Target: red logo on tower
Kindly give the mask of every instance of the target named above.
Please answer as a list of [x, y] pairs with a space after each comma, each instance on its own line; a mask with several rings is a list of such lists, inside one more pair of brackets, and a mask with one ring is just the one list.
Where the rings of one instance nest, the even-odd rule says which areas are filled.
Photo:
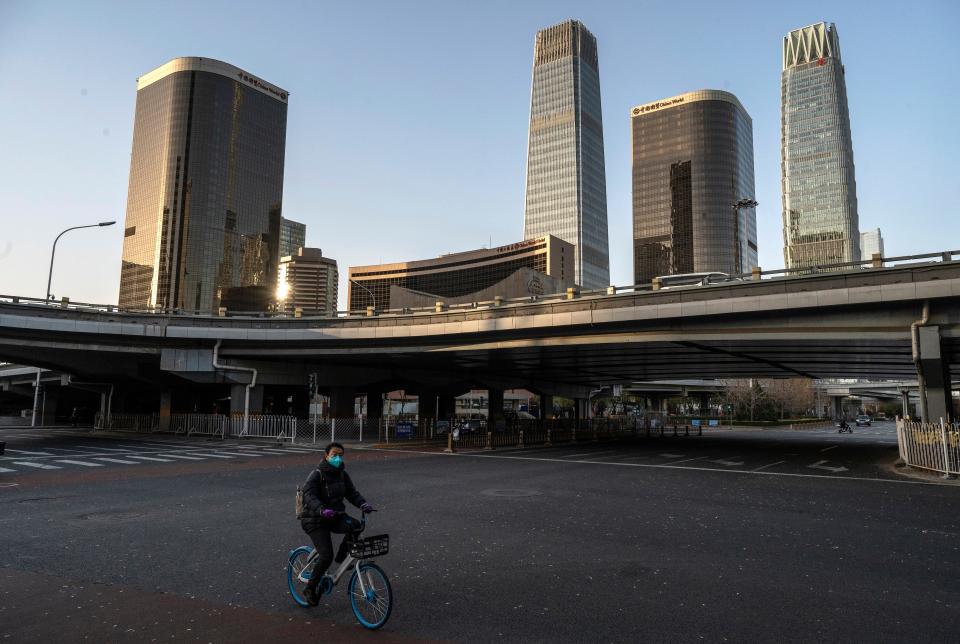
[[826, 60], [825, 59], [824, 57], [820, 57], [818, 60], [818, 65], [821, 66], [825, 65]]

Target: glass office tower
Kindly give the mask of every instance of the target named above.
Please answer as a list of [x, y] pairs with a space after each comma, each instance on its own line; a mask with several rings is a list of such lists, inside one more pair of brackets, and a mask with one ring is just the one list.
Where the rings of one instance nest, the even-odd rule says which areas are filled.
[[119, 298], [121, 308], [156, 308], [214, 312], [221, 306], [236, 310], [265, 310], [274, 302], [278, 269], [287, 106], [288, 92], [228, 64], [205, 58], [188, 57], [175, 59], [137, 79], [137, 94]]
[[835, 263], [859, 261], [860, 257], [857, 204], [851, 132], [843, 66], [840, 55], [839, 41], [835, 25], [822, 22], [788, 33], [783, 43], [781, 146], [784, 254], [787, 267], [798, 268]]
[[596, 39], [579, 21], [570, 20], [538, 32], [536, 36], [532, 83], [525, 202], [524, 239], [553, 235], [575, 245], [575, 282], [586, 288], [606, 287], [609, 283], [608, 236], [603, 137], [598, 61]]
[[634, 284], [647, 284], [656, 276], [697, 272], [747, 273], [757, 264], [757, 230], [755, 208], [734, 209], [736, 201], [754, 198], [754, 173], [752, 119], [733, 94], [716, 90], [700, 90], [638, 106], [631, 111], [632, 152]]
[[293, 256], [298, 254], [299, 249], [306, 246], [305, 241], [306, 228], [305, 224], [285, 218], [281, 218], [281, 223], [280, 236], [279, 257]]

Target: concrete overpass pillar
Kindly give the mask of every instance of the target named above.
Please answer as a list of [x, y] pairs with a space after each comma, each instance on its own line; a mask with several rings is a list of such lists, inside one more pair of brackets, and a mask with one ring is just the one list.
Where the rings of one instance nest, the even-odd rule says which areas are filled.
[[[232, 414], [243, 414], [245, 405], [246, 385], [242, 384], [233, 384], [231, 388], [230, 410]], [[249, 414], [261, 414], [263, 409], [264, 389], [263, 385], [258, 385], [250, 389]]]
[[172, 401], [172, 393], [168, 390], [161, 392], [160, 396], [159, 415], [159, 431], [165, 432], [170, 430]]
[[953, 415], [950, 375], [942, 355], [941, 337], [938, 326], [922, 326], [918, 328], [920, 358], [918, 368], [918, 379], [920, 387], [921, 417], [923, 422], [939, 422], [940, 419], [951, 420]]
[[843, 397], [839, 396], [833, 396], [832, 399], [833, 400], [834, 414], [833, 414], [835, 419], [844, 418], [843, 405]]
[[353, 419], [355, 416], [355, 393], [353, 389], [344, 387], [338, 387], [331, 390], [330, 403], [330, 417], [334, 419]]
[[590, 418], [591, 414], [589, 399], [583, 398], [574, 398], [575, 408], [575, 417], [577, 420], [578, 424], [582, 421]]
[[905, 389], [901, 389], [900, 393], [902, 412], [901, 414], [903, 418], [908, 418], [912, 416], [909, 405], [909, 390]]
[[709, 414], [709, 406], [710, 394], [705, 392], [699, 394], [699, 413], [701, 416], [705, 416]]
[[551, 394], [540, 394], [540, 419], [543, 420], [552, 419], [554, 416], [554, 396]]
[[366, 416], [371, 422], [371, 424], [379, 422], [383, 414], [383, 392], [380, 390], [370, 390], [366, 392]]
[[420, 418], [429, 418], [433, 419], [437, 418], [438, 406], [438, 396], [437, 392], [428, 390], [422, 390], [418, 392], [418, 407]]
[[456, 415], [456, 397], [452, 394], [443, 394], [439, 396], [439, 419], [452, 420]]
[[492, 428], [496, 427], [497, 423], [505, 420], [504, 409], [504, 389], [488, 389], [488, 422]]

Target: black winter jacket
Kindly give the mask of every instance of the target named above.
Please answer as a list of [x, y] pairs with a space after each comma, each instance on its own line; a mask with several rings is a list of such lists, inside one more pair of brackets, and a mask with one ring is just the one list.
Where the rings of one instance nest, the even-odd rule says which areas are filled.
[[362, 495], [356, 489], [343, 466], [337, 469], [324, 459], [315, 471], [311, 473], [306, 482], [303, 489], [303, 513], [301, 519], [301, 525], [305, 532], [311, 532], [319, 528], [327, 527], [334, 521], [321, 519], [321, 510], [326, 509], [332, 509], [339, 512], [345, 511], [344, 498], [358, 508], [366, 502]]

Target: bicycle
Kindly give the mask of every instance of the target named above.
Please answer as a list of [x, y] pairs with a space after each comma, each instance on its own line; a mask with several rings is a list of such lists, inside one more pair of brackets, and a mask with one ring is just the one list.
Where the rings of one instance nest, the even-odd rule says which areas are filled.
[[[367, 629], [378, 629], [386, 623], [392, 612], [392, 589], [386, 573], [371, 559], [388, 554], [389, 548], [389, 535], [385, 534], [359, 539], [359, 535], [365, 530], [368, 518], [364, 515], [358, 529], [351, 532], [344, 538], [349, 540], [349, 553], [333, 575], [325, 574], [317, 588], [318, 595], [329, 595], [345, 573], [353, 567], [347, 590], [354, 615], [360, 624]], [[288, 589], [295, 602], [304, 607], [310, 606], [303, 594], [303, 589], [311, 577], [313, 564], [318, 555], [315, 549], [309, 546], [301, 546], [290, 551], [287, 564]]]

